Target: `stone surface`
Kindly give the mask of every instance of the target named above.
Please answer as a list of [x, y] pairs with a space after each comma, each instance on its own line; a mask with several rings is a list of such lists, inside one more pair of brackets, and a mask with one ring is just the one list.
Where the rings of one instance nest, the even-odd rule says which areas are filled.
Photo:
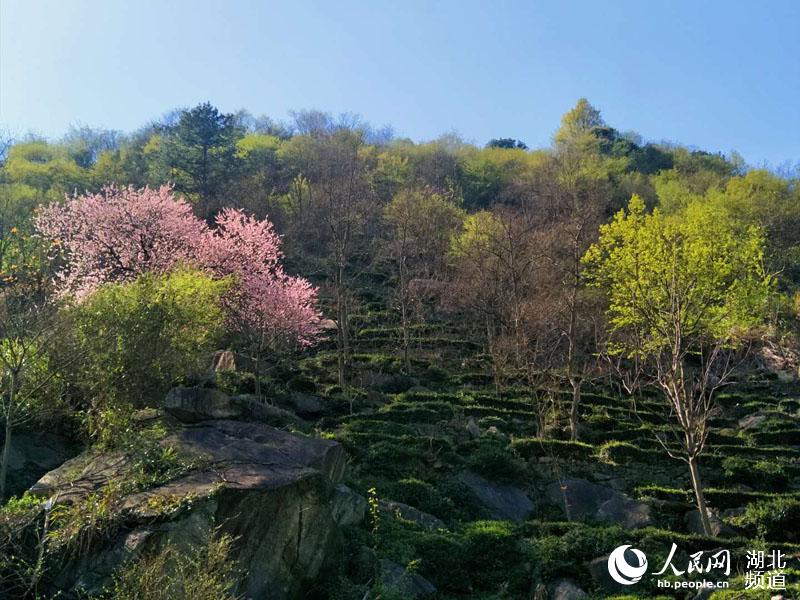
[[580, 588], [574, 581], [567, 579], [562, 579], [555, 584], [551, 596], [551, 600], [580, 600], [588, 597], [587, 593]]
[[[592, 579], [601, 587], [608, 592], [626, 593], [630, 593], [632, 586], [623, 585], [615, 581], [609, 573], [608, 564], [608, 555], [597, 558], [589, 562], [587, 566]], [[636, 557], [630, 550], [625, 551], [625, 556], [629, 564], [634, 565], [638, 564]]]
[[[286, 600], [303, 596], [334, 552], [340, 539], [334, 508], [335, 488], [344, 473], [345, 455], [340, 445], [334, 441], [298, 436], [263, 424], [224, 420], [211, 420], [175, 428], [161, 443], [173, 447], [180, 456], [192, 457], [199, 468], [160, 486], [123, 497], [116, 508], [120, 526], [81, 556], [68, 558], [55, 581], [65, 592], [82, 586], [94, 593], [109, 583], [111, 573], [132, 556], [170, 543], [181, 549], [204, 543], [216, 527], [238, 539], [232, 554], [244, 574], [236, 591], [244, 597]], [[35, 487], [38, 493], [58, 497], [58, 501], [75, 501], [101, 486], [111, 477], [124, 476], [127, 461], [116, 455], [88, 454], [74, 458], [41, 479]], [[161, 507], [177, 499], [191, 499], [191, 502], [165, 512]]]
[[228, 349], [223, 351], [217, 351], [214, 355], [212, 361], [211, 370], [215, 372], [229, 372], [236, 371], [236, 359], [234, 353]]
[[347, 486], [343, 484], [338, 484], [335, 488], [332, 503], [332, 512], [334, 519], [339, 526], [347, 526], [357, 524], [363, 521], [366, 515], [368, 504], [367, 499], [357, 493]]
[[402, 566], [387, 559], [380, 560], [380, 573], [381, 581], [386, 588], [400, 595], [404, 598], [420, 598], [431, 595], [436, 593], [437, 589], [432, 583], [417, 573], [409, 572]]
[[[724, 523], [720, 518], [718, 513], [714, 510], [709, 510], [709, 522], [713, 537], [735, 537], [743, 533]], [[705, 535], [701, 518], [700, 511], [696, 509], [686, 513], [684, 517], [687, 532], [692, 534]]]
[[295, 413], [286, 410], [268, 402], [264, 399], [251, 394], [233, 396], [232, 401], [239, 410], [246, 420], [257, 420], [278, 427], [290, 424], [301, 424], [303, 421]]
[[469, 417], [469, 418], [465, 427], [467, 432], [471, 438], [477, 438], [481, 436], [481, 431], [479, 426], [473, 417]]
[[743, 418], [739, 420], [738, 425], [739, 429], [743, 430], [747, 430], [754, 429], [758, 427], [766, 420], [767, 416], [764, 414], [759, 413], [755, 413]]
[[[77, 445], [66, 438], [55, 433], [26, 432], [21, 430], [12, 434], [7, 477], [7, 491], [9, 496], [21, 494], [46, 473], [75, 455], [79, 449]], [[0, 440], [1, 448], [4, 440]]]
[[441, 529], [446, 529], [445, 523], [438, 518], [430, 514], [408, 505], [397, 501], [380, 499], [379, 504], [380, 510], [393, 516], [398, 516], [402, 519], [413, 522], [424, 528], [434, 531]]
[[294, 392], [288, 396], [287, 401], [290, 408], [299, 416], [305, 418], [312, 418], [320, 415], [324, 409], [324, 405], [321, 399], [316, 396], [299, 392]]
[[183, 422], [192, 423], [204, 420], [234, 418], [240, 416], [240, 410], [232, 401], [228, 395], [218, 389], [199, 387], [189, 387], [177, 386], [168, 392], [164, 401], [164, 410]]
[[568, 519], [605, 521], [615, 523], [627, 528], [643, 527], [651, 524], [650, 506], [634, 500], [624, 494], [609, 487], [603, 486], [581, 479], [568, 479], [561, 482], [555, 482], [546, 487], [546, 495], [550, 501], [560, 506]]
[[463, 471], [458, 478], [476, 497], [488, 510], [494, 519], [506, 519], [518, 522], [523, 521], [536, 510], [534, 505], [525, 492], [515, 486], [493, 483], [470, 471]]

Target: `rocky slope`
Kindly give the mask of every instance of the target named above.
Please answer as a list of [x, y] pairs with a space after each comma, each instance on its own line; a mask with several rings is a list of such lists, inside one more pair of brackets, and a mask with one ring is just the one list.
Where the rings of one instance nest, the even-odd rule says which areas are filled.
[[[336, 488], [344, 473], [345, 455], [341, 445], [332, 441], [292, 434], [260, 423], [223, 419], [207, 419], [209, 411], [185, 401], [181, 410], [172, 410], [183, 418], [183, 423], [158, 414], [152, 416], [169, 421], [169, 432], [160, 442], [194, 465], [182, 476], [147, 490], [116, 496], [101, 528], [77, 551], [64, 553], [67, 558], [54, 580], [59, 589], [73, 593], [81, 589], [90, 593], [100, 591], [123, 564], [167, 544], [187, 548], [205, 543], [215, 529], [235, 537], [234, 555], [241, 573], [237, 591], [249, 598], [294, 599], [312, 584], [341, 541], [337, 520], [359, 521], [364, 515], [363, 500]], [[43, 476], [32, 488], [33, 493], [55, 499], [56, 503], [87, 507], [87, 500], [98, 498], [110, 483], [132, 477], [130, 461], [118, 455], [87, 451]]]

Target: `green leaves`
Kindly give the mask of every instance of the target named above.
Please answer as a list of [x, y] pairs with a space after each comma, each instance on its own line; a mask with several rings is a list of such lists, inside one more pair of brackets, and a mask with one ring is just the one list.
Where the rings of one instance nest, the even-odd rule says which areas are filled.
[[226, 280], [215, 281], [203, 274], [188, 270], [180, 270], [162, 277], [145, 275], [130, 283], [105, 285], [76, 308], [76, 333], [79, 345], [87, 353], [88, 364], [84, 379], [99, 385], [101, 394], [107, 399], [141, 405], [156, 401], [178, 377], [187, 375], [202, 366], [222, 330], [223, 320], [219, 299], [230, 283]]
[[744, 335], [763, 323], [773, 281], [763, 268], [764, 236], [760, 229], [734, 220], [719, 206], [697, 201], [689, 203], [685, 210], [667, 216], [658, 210], [646, 214], [643, 200], [634, 194], [626, 211], [620, 211], [609, 224], [602, 226], [599, 241], [591, 247], [584, 258], [588, 280], [596, 287], [606, 290], [609, 302], [608, 313], [612, 333], [627, 333], [629, 342], [619, 342], [626, 336], [618, 336], [615, 350], [629, 355], [633, 353], [654, 354], [670, 347], [679, 352], [713, 341], [734, 344]]

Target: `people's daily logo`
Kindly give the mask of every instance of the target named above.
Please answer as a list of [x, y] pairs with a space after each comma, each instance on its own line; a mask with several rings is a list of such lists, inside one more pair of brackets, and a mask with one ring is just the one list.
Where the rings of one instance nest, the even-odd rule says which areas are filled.
[[[613, 550], [608, 558], [608, 570], [611, 577], [617, 582], [624, 585], [631, 585], [636, 583], [640, 580], [647, 570], [648, 564], [647, 558], [643, 552], [634, 548], [630, 545], [622, 545]], [[630, 560], [636, 564], [631, 564]]]

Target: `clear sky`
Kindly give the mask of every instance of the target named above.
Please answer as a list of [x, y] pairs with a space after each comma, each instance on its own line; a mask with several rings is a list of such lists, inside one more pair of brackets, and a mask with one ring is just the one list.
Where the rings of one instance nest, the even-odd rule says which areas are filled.
[[533, 147], [547, 145], [561, 115], [583, 95], [601, 110], [607, 122], [621, 130], [633, 129], [649, 140], [669, 140], [714, 151], [737, 150], [752, 164], [800, 161], [800, 0], [738, 1], [506, 0], [394, 1], [104, 0], [0, 0], [0, 123], [17, 134], [32, 130], [51, 137], [58, 137], [73, 123], [131, 131], [172, 109], [208, 100], [226, 112], [241, 108], [283, 120], [290, 110], [307, 108], [356, 113], [375, 125], [392, 124], [397, 134], [421, 141], [452, 130], [481, 145], [493, 137], [516, 137]]

